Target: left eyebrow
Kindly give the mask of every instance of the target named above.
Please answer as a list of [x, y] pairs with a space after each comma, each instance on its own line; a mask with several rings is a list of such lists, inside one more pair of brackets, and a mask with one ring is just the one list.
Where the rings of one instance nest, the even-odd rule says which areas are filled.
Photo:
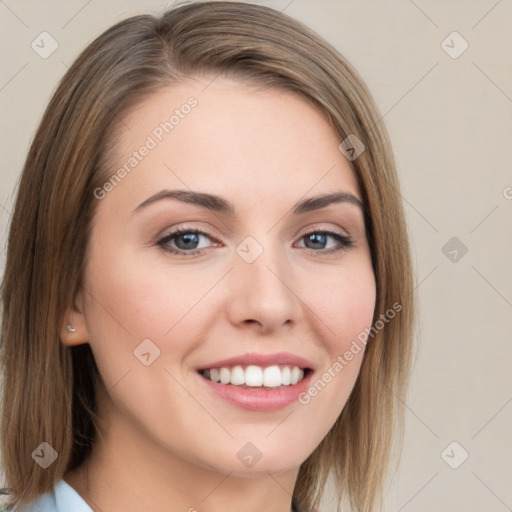
[[360, 208], [364, 214], [365, 211], [364, 204], [353, 194], [345, 192], [336, 192], [330, 194], [322, 195], [309, 198], [296, 204], [292, 211], [295, 215], [304, 213], [324, 208], [332, 204], [346, 202], [354, 205]]
[[[134, 213], [148, 206], [161, 200], [165, 200], [174, 199], [182, 202], [192, 204], [213, 211], [233, 215], [235, 211], [234, 205], [220, 196], [204, 193], [182, 190], [163, 190], [143, 201], [132, 213]], [[353, 194], [346, 192], [335, 192], [333, 193], [310, 197], [295, 204], [292, 209], [294, 216], [324, 208], [332, 204], [341, 203], [347, 203], [352, 204], [360, 208], [365, 214], [365, 208], [363, 203]]]

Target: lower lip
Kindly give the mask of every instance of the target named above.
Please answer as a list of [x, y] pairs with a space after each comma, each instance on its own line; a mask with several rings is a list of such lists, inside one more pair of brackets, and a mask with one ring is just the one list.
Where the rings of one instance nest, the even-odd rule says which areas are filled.
[[211, 381], [198, 373], [199, 377], [214, 393], [233, 405], [240, 408], [252, 411], [265, 412], [269, 412], [282, 409], [297, 401], [300, 394], [306, 391], [309, 386], [313, 372], [311, 370], [301, 381], [294, 385], [290, 385], [284, 388], [279, 389], [259, 388], [250, 389], [228, 384], [223, 384]]

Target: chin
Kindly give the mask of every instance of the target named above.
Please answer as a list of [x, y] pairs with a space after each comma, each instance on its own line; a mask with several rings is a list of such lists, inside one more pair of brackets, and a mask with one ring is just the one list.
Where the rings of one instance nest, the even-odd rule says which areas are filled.
[[[234, 476], [245, 478], [250, 478], [266, 476], [269, 474], [277, 474], [297, 470], [309, 454], [305, 454], [301, 458], [295, 449], [292, 453], [283, 453], [281, 449], [276, 449], [275, 452], [269, 454], [268, 451], [258, 453], [254, 450], [254, 456], [253, 460], [248, 460], [244, 462], [244, 453], [239, 455], [234, 463], [231, 458], [220, 465], [217, 459], [216, 467], [219, 472], [232, 474]], [[247, 464], [245, 468], [243, 464]]]

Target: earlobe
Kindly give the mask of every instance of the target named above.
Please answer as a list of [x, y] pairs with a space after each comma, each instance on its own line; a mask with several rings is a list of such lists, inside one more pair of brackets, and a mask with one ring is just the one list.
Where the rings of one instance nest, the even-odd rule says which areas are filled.
[[72, 346], [88, 343], [89, 337], [82, 306], [81, 297], [77, 297], [75, 305], [69, 308], [64, 316], [63, 323], [61, 327], [60, 334], [61, 340], [65, 345]]

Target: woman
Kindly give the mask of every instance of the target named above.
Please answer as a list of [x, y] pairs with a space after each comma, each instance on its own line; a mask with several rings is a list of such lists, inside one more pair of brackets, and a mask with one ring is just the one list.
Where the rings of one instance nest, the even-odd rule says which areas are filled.
[[89, 45], [64, 76], [41, 121], [24, 168], [11, 227], [3, 290], [2, 347], [3, 376], [2, 453], [6, 484], [16, 510], [276, 510], [317, 510], [328, 476], [332, 476], [339, 500], [346, 499], [355, 511], [377, 510], [394, 435], [400, 427], [411, 354], [413, 311], [412, 279], [407, 236], [391, 148], [372, 98], [354, 69], [329, 45], [303, 25], [267, 7], [229, 2], [202, 2], [176, 7], [159, 18], [140, 15], [117, 23]]

